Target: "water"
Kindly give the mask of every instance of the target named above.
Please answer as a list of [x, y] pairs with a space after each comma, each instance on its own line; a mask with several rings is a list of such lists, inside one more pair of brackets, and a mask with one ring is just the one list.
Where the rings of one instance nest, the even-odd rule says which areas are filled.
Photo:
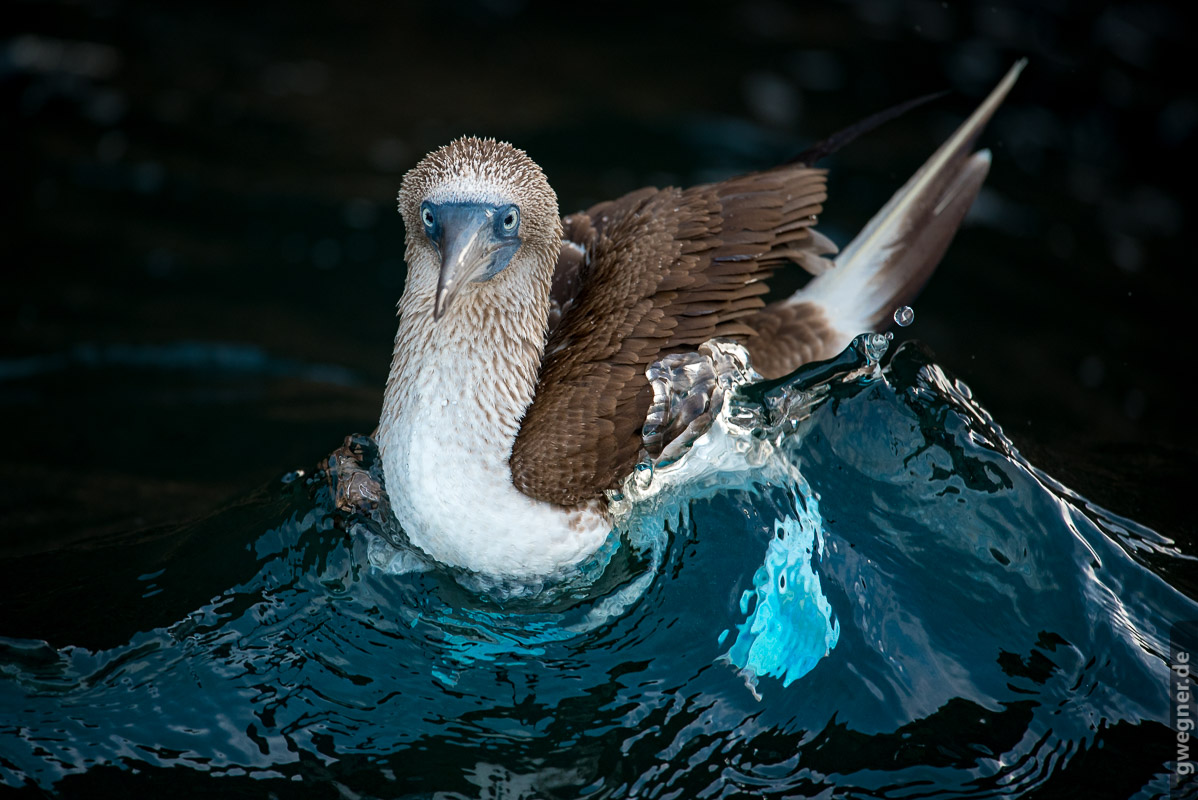
[[196, 523], [98, 543], [83, 553], [6, 558], [3, 569], [39, 637], [0, 639], [0, 779], [6, 785], [81, 797], [210, 792], [225, 797], [701, 797], [768, 796], [981, 797], [1021, 795], [1161, 796], [1168, 793], [1171, 750], [1166, 662], [1172, 623], [1198, 618], [1198, 605], [1160, 576], [1193, 562], [1164, 536], [1094, 506], [1029, 465], [970, 396], [915, 345], [898, 348], [884, 373], [872, 365], [884, 338], [838, 363], [732, 397], [713, 430], [679, 461], [625, 486], [619, 536], [576, 577], [521, 593], [400, 559], [379, 519], [335, 511], [324, 472], [295, 473]]

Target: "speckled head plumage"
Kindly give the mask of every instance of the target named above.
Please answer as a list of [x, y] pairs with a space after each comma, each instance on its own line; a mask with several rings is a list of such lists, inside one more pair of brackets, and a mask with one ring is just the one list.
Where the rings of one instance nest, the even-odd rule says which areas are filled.
[[561, 224], [556, 195], [539, 166], [523, 151], [505, 142], [474, 137], [462, 137], [430, 153], [404, 176], [398, 196], [398, 207], [410, 236], [421, 231], [420, 206], [426, 200], [441, 203], [484, 203], [491, 204], [514, 203], [520, 207], [522, 218], [522, 240], [526, 248], [540, 248], [553, 241], [555, 248], [561, 237]]

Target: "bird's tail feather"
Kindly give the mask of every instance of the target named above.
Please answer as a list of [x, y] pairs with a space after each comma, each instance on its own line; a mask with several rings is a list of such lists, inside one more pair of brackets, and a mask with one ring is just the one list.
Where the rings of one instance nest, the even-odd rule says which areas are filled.
[[836, 267], [818, 276], [792, 296], [791, 303], [816, 303], [843, 340], [841, 348], [859, 333], [884, 329], [895, 309], [911, 300], [934, 271], [985, 179], [990, 163], [989, 151], [970, 152], [978, 136], [1014, 84], [1026, 61], [1017, 62], [978, 108], [883, 207], [835, 260]]

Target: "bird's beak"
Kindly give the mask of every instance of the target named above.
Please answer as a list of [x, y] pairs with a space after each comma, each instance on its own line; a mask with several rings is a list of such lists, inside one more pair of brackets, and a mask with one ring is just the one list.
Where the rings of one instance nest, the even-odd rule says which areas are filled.
[[438, 242], [441, 259], [441, 264], [434, 306], [434, 320], [439, 320], [465, 285], [476, 280], [485, 279], [489, 271], [493, 257], [499, 245], [494, 238], [492, 220], [494, 209], [472, 205], [446, 206], [441, 210], [441, 235]]

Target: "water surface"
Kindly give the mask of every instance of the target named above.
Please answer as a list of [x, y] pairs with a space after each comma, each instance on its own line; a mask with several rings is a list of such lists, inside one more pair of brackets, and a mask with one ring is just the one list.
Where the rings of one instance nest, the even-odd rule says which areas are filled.
[[[790, 384], [750, 393], [682, 460], [628, 486], [618, 538], [577, 576], [520, 591], [393, 557], [395, 533], [369, 515], [336, 511], [324, 472], [296, 472], [194, 523], [112, 538], [51, 554], [7, 557], [2, 565], [20, 615], [0, 642], [0, 778], [7, 787], [72, 796], [177, 792], [253, 797], [633, 797], [838, 796], [858, 797], [1165, 796], [1171, 752], [1166, 665], [1172, 623], [1198, 618], [1195, 600], [1161, 576], [1189, 570], [1194, 561], [1165, 536], [1087, 502], [1027, 462], [978, 404], [916, 345], [895, 352], [885, 373], [867, 368], [846, 380], [802, 371]], [[682, 481], [683, 466], [719, 464]]]

